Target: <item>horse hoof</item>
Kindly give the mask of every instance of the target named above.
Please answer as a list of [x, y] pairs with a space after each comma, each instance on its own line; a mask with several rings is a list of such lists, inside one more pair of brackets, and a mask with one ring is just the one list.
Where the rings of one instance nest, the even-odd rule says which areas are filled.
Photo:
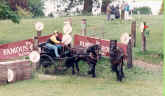
[[91, 76], [94, 78], [96, 78], [96, 75]]
[[117, 78], [117, 81], [122, 82], [122, 78]]
[[90, 71], [88, 71], [88, 74], [92, 74], [92, 72]]
[[75, 75], [75, 72], [72, 72], [72, 75]]
[[75, 75], [75, 73], [72, 73], [72, 75]]

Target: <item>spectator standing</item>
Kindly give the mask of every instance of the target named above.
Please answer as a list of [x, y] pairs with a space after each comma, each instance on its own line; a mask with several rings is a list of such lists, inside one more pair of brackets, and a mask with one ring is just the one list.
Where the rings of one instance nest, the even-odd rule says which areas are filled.
[[124, 8], [125, 6], [125, 2], [123, 0], [123, 4], [122, 2], [120, 9], [121, 9], [121, 19], [122, 21], [125, 20], [125, 12]]
[[110, 3], [109, 3], [106, 8], [107, 21], [111, 20], [110, 19], [111, 8], [110, 7]]
[[125, 20], [128, 20], [129, 18], [129, 11], [130, 7], [128, 3], [126, 3], [124, 8], [125, 12]]
[[120, 13], [119, 6], [116, 6], [115, 11], [115, 18], [118, 19], [120, 18]]
[[114, 20], [115, 18], [115, 8], [113, 4], [111, 7], [111, 11], [110, 16], [111, 20]]

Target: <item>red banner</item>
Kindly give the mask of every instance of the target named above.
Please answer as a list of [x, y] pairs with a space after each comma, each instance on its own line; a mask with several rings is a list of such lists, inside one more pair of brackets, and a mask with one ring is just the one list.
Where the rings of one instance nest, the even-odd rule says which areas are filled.
[[[11, 43], [0, 45], [0, 60], [9, 59], [10, 59], [22, 56], [28, 56], [31, 51], [32, 53], [34, 43], [33, 39], [27, 39], [29, 40], [24, 40], [12, 43]], [[39, 37], [39, 42], [41, 43], [46, 41], [51, 35], [47, 35], [49, 36], [45, 36]]]
[[[106, 40], [95, 38], [85, 36], [75, 35], [74, 38], [74, 46], [78, 46], [87, 47], [91, 45], [96, 44], [101, 45], [101, 51], [103, 56], [109, 56], [109, 52], [110, 40]], [[117, 43], [118, 47], [122, 48], [124, 50], [124, 54], [127, 55], [127, 45], [121, 43]]]
[[[10, 59], [22, 56], [28, 56], [29, 54], [33, 49], [34, 43], [33, 39], [27, 39], [29, 40], [24, 40], [12, 43], [11, 43], [0, 45], [0, 60], [9, 59]], [[98, 44], [101, 45], [102, 55], [105, 56], [109, 56], [109, 43], [111, 43], [107, 40], [105, 40], [89, 37], [84, 36], [76, 35], [74, 37], [74, 46], [79, 46], [86, 47], [94, 44]], [[47, 35], [49, 36], [45, 36], [39, 37], [39, 43], [45, 42], [51, 35]], [[127, 45], [119, 43], [118, 42], [118, 46], [123, 49], [125, 54], [127, 54]]]

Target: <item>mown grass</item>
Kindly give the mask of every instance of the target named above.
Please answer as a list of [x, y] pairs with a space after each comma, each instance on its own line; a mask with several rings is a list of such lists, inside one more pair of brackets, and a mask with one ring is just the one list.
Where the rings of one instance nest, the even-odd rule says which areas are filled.
[[[0, 28], [0, 44], [22, 40], [28, 39], [33, 37], [33, 36], [37, 34], [34, 28], [34, 23], [38, 21], [39, 21], [43, 22], [45, 26], [42, 35], [47, 35], [51, 33], [55, 30], [57, 30], [62, 31], [63, 25], [63, 21], [69, 17], [61, 17], [56, 19], [52, 18], [46, 18], [26, 19], [22, 19], [21, 23], [19, 24], [15, 24], [10, 21], [6, 20], [1, 20], [0, 23], [1, 27]], [[138, 27], [137, 28], [137, 39], [136, 48], [133, 49], [135, 59], [140, 59], [146, 61], [150, 63], [158, 63], [162, 62], [163, 58], [163, 16], [141, 16], [141, 19], [138, 19], [136, 15], [135, 18], [137, 21], [137, 27], [141, 22], [142, 21], [146, 21], [149, 26], [150, 34], [148, 38], [147, 36], [147, 52], [143, 53], [141, 51], [141, 34], [138, 29]], [[73, 29], [73, 35], [76, 34], [80, 34], [81, 28], [81, 19], [85, 18], [87, 19], [88, 31], [88, 35], [92, 33], [98, 33], [105, 32], [104, 37], [106, 40], [116, 39], [120, 42], [120, 37], [123, 33], [128, 32], [126, 33], [131, 33], [131, 21], [126, 22], [122, 23], [118, 20], [116, 20], [112, 22], [107, 22], [105, 16], [75, 16], [77, 17], [72, 17]], [[95, 37], [102, 38], [102, 35], [98, 35]]]
[[72, 76], [71, 74], [71, 70], [69, 70], [65, 73], [56, 75], [52, 75], [52, 78], [56, 77], [56, 79], [50, 79], [44, 80], [41, 78], [39, 78], [37, 74], [36, 74], [34, 79], [15, 83], [3, 86], [0, 86], [0, 96], [162, 96], [162, 72], [156, 71], [147, 71], [142, 68], [136, 67], [132, 69], [126, 69], [125, 67], [125, 72], [126, 78], [122, 81], [124, 82], [118, 82], [117, 83], [115, 74], [110, 71], [108, 58], [107, 60], [103, 58], [97, 65], [96, 70], [97, 78], [90, 78], [92, 77], [87, 75], [87, 71], [88, 65], [85, 63], [80, 63], [81, 70], [79, 75]]
[[[37, 74], [33, 79], [3, 86], [0, 86], [0, 96], [162, 96], [162, 72], [156, 71], [148, 71], [144, 69], [135, 66], [131, 69], [125, 68], [125, 72], [126, 76], [122, 83], [116, 81], [116, 75], [110, 71], [109, 60], [104, 58], [96, 65], [96, 72], [97, 78], [91, 78], [91, 76], [87, 75], [88, 65], [82, 61], [80, 64], [80, 75], [71, 76], [71, 70], [57, 75], [51, 75], [57, 79], [52, 80], [44, 80], [40, 79]], [[0, 44], [22, 40], [28, 39], [33, 37], [33, 33], [36, 34], [34, 27], [34, 22], [40, 21], [44, 23], [45, 25], [42, 35], [47, 35], [51, 33], [55, 30], [62, 31], [63, 25], [63, 21], [68, 17], [61, 17], [56, 19], [52, 18], [24, 19], [22, 20], [20, 24], [14, 24], [10, 21], [6, 20], [0, 21]], [[141, 51], [141, 38], [140, 32], [137, 32], [137, 46], [133, 50], [133, 55], [134, 59], [139, 59], [144, 60], [148, 62], [157, 63], [161, 62], [162, 60], [158, 54], [162, 53], [163, 47], [163, 16], [151, 16], [153, 17], [146, 16], [142, 16], [142, 20], [146, 21], [151, 31], [150, 36], [147, 40], [147, 52], [143, 53]], [[108, 40], [115, 39], [119, 40], [122, 33], [126, 32], [130, 33], [131, 22], [122, 23], [118, 20], [111, 22], [106, 22], [105, 16], [86, 16], [82, 17], [83, 16], [73, 17], [73, 34], [80, 33], [81, 26], [80, 22], [82, 18], [86, 18], [88, 21], [88, 36], [90, 32], [105, 32], [105, 36], [104, 38]], [[139, 24], [141, 20], [137, 19], [137, 24]], [[97, 37], [102, 38], [99, 34]]]

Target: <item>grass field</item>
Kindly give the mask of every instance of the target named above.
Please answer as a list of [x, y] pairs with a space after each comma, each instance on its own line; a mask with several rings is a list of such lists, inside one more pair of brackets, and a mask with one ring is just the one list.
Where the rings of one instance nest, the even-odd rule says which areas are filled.
[[109, 66], [109, 61], [106, 59], [102, 59], [97, 65], [96, 70], [97, 78], [90, 78], [92, 77], [87, 75], [87, 64], [83, 63], [80, 63], [80, 67], [81, 67], [79, 75], [72, 76], [71, 74], [71, 70], [69, 70], [65, 73], [62, 73], [57, 75], [53, 75], [49, 77], [48, 76], [40, 75], [36, 74], [34, 79], [15, 83], [16, 84], [11, 84], [3, 86], [0, 86], [0, 96], [162, 96], [163, 85], [162, 84], [162, 72], [160, 71], [148, 71], [145, 69], [139, 67], [135, 67], [132, 69], [126, 69], [125, 67], [125, 72], [126, 78], [121, 83], [116, 81], [116, 77], [115, 74], [110, 71]]
[[[51, 33], [55, 30], [57, 30], [62, 31], [63, 25], [63, 21], [68, 17], [61, 17], [56, 19], [52, 18], [48, 18], [30, 19], [22, 19], [21, 23], [19, 24], [15, 24], [10, 21], [6, 20], [1, 20], [0, 23], [1, 27], [0, 28], [0, 44], [17, 41], [20, 40], [24, 40], [30, 38], [32, 38], [35, 33], [36, 35], [36, 32], [34, 28], [34, 23], [38, 21], [44, 22], [45, 26], [42, 35], [47, 35]], [[141, 52], [141, 34], [137, 28], [137, 44], [136, 48], [133, 49], [134, 54], [134, 58], [146, 61], [150, 63], [159, 64], [162, 62], [163, 58], [163, 16], [141, 16], [141, 19], [137, 19], [136, 15], [135, 18], [137, 21], [137, 25], [138, 27], [141, 21], [146, 21], [149, 26], [149, 30], [151, 30], [150, 35], [147, 39], [147, 51], [144, 53]], [[105, 32], [105, 36], [104, 38], [108, 40], [115, 39], [120, 40], [120, 36], [125, 32], [130, 33], [131, 27], [131, 21], [125, 22], [127, 23], [122, 23], [118, 20], [112, 22], [108, 22], [105, 20], [105, 16], [98, 16], [100, 17], [94, 16], [87, 16], [81, 17], [83, 16], [72, 17], [73, 21], [73, 34], [79, 34], [81, 29], [81, 19], [85, 18], [87, 19], [88, 29], [88, 34], [96, 32], [97, 33]], [[101, 38], [101, 34], [96, 36], [97, 37]]]
[[[162, 71], [158, 70], [154, 70], [147, 68], [151, 70], [144, 69], [143, 67], [137, 67], [135, 66], [131, 69], [125, 68], [124, 73], [125, 71], [126, 78], [121, 83], [116, 81], [116, 75], [110, 71], [109, 66], [109, 60], [104, 58], [96, 65], [96, 72], [97, 78], [93, 78], [87, 75], [87, 71], [88, 65], [82, 62], [80, 64], [80, 75], [71, 76], [71, 70], [68, 70], [67, 72], [50, 76], [48, 79], [47, 76], [41, 76], [35, 73], [35, 77], [31, 80], [24, 81], [6, 85], [4, 86], [0, 86], [0, 96], [162, 96], [163, 85], [162, 84]], [[0, 21], [0, 44], [22, 40], [28, 39], [33, 37], [33, 33], [36, 34], [36, 32], [34, 28], [34, 24], [36, 21], [40, 21], [44, 23], [45, 27], [42, 35], [47, 35], [51, 33], [55, 30], [62, 31], [63, 25], [63, 21], [68, 17], [61, 17], [56, 19], [50, 18], [28, 19], [23, 19], [20, 24], [14, 24], [10, 21], [6, 20]], [[133, 50], [134, 53], [133, 56], [134, 59], [138, 59], [153, 63], [158, 64], [162, 61], [161, 55], [163, 50], [163, 16], [142, 16], [142, 19], [146, 21], [151, 31], [150, 35], [147, 39], [147, 47], [148, 51], [142, 54], [140, 50], [141, 48], [141, 38], [140, 32], [137, 32], [137, 46]], [[88, 32], [100, 32], [105, 31], [105, 39], [109, 40], [111, 39], [115, 39], [119, 40], [122, 33], [126, 32], [130, 33], [131, 22], [121, 23], [117, 20], [112, 22], [105, 22], [105, 16], [94, 17], [90, 16], [83, 17], [79, 16], [80, 17], [73, 17], [73, 34], [78, 33], [79, 35], [81, 27], [80, 22], [82, 18], [86, 18], [88, 21]], [[141, 20], [137, 19], [137, 24], [139, 24]], [[102, 36], [96, 36], [101, 37]]]

